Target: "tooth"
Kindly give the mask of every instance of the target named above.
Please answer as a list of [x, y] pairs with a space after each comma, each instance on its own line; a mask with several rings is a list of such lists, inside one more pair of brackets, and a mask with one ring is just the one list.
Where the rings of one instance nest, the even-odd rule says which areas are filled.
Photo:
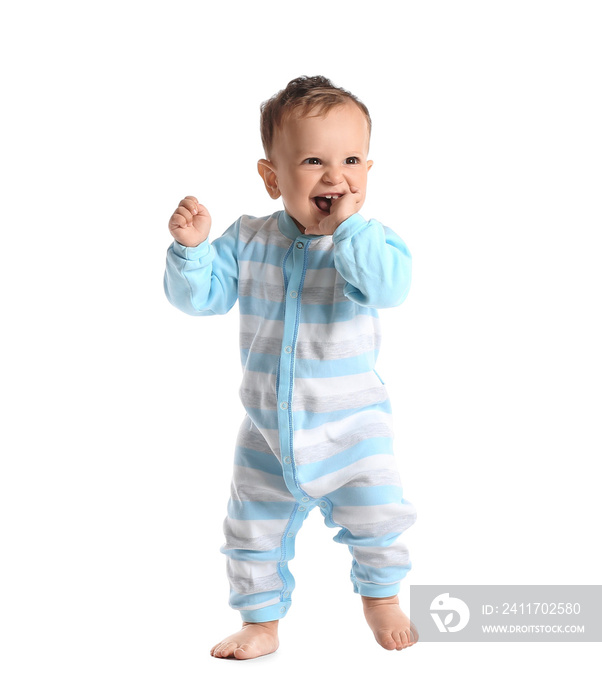
[[331, 199], [333, 197], [330, 195], [325, 195], [324, 197], [327, 199]]

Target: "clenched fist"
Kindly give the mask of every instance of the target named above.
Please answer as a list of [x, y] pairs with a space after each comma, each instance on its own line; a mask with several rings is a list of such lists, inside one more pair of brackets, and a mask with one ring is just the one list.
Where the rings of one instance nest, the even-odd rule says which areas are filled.
[[211, 218], [207, 209], [199, 203], [196, 197], [192, 196], [187, 196], [180, 202], [178, 207], [170, 218], [168, 225], [169, 230], [174, 239], [182, 245], [188, 247], [195, 247], [207, 239], [211, 226]]

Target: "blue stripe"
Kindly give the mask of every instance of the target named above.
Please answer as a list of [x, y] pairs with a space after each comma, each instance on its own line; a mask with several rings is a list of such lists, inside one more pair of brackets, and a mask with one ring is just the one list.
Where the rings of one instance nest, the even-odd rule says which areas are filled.
[[359, 315], [374, 315], [372, 314], [365, 314], [366, 307], [361, 307], [349, 300], [342, 301], [331, 304], [317, 304], [305, 302], [302, 296], [301, 313], [301, 323], [330, 324], [352, 320]]
[[228, 503], [228, 515], [231, 519], [238, 520], [288, 520], [295, 507], [296, 503], [278, 501], [274, 502], [256, 501], [241, 501], [230, 499]]
[[275, 355], [255, 352], [251, 355], [249, 348], [241, 348], [241, 361], [244, 368], [252, 371], [261, 372], [272, 375], [277, 374], [278, 363], [280, 359], [280, 354]]
[[315, 359], [295, 358], [295, 374], [296, 378], [325, 378], [345, 376], [350, 376], [361, 373], [372, 371], [376, 362], [378, 351], [372, 351], [347, 358], [342, 358], [330, 360], [322, 359]]
[[387, 585], [401, 581], [411, 568], [410, 564], [403, 566], [390, 566], [381, 568], [377, 568], [360, 564], [354, 561], [353, 566], [353, 572], [356, 578], [362, 581], [366, 581], [375, 584]]
[[376, 485], [372, 486], [342, 487], [328, 494], [328, 497], [334, 506], [368, 506], [389, 504], [402, 502], [403, 495], [403, 491], [400, 486], [388, 485]]
[[234, 459], [236, 464], [274, 475], [283, 476], [280, 462], [275, 455], [257, 451], [240, 446], [236, 446]]
[[[368, 547], [386, 547], [392, 545], [400, 535], [400, 532], [388, 533], [380, 536], [368, 537], [369, 536], [353, 535], [348, 529], [342, 529], [338, 534], [333, 537], [334, 541], [353, 547], [357, 546]], [[340, 527], [340, 525], [331, 525], [328, 521], [326, 524], [330, 527]]]
[[[314, 413], [303, 411], [293, 411], [293, 424], [295, 430], [316, 428], [368, 410], [372, 411], [379, 410], [386, 413], [391, 413], [389, 400], [385, 400], [380, 404], [371, 404], [367, 406], [328, 412], [318, 413]], [[247, 405], [246, 410], [247, 414], [254, 424], [260, 430], [278, 430], [278, 423], [279, 409], [266, 409], [252, 408]], [[273, 400], [276, 401], [276, 395]]]
[[263, 320], [281, 320], [284, 316], [284, 303], [280, 302], [275, 302], [250, 296], [239, 295], [239, 305], [240, 313], [262, 317]]
[[[360, 315], [367, 315], [374, 316], [374, 309], [360, 306], [353, 302], [348, 300], [337, 302], [333, 304], [319, 304], [307, 303], [302, 298], [301, 309], [301, 323], [330, 324], [352, 320]], [[284, 302], [277, 302], [248, 295], [239, 294], [238, 298], [240, 313], [261, 317], [265, 320], [282, 320], [284, 316]]]

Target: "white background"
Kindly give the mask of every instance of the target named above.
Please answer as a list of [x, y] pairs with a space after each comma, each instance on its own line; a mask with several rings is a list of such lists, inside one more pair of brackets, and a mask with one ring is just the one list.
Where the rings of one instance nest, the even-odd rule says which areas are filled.
[[219, 554], [236, 432], [243, 416], [239, 398], [238, 313], [206, 319], [188, 317], [167, 304], [162, 286], [169, 217], [182, 197], [193, 193], [210, 208], [216, 236], [243, 213], [262, 216], [281, 207], [267, 197], [255, 168], [262, 154], [258, 125], [259, 104], [300, 74], [323, 74], [358, 95], [370, 108], [374, 124], [368, 197], [363, 212], [397, 230], [414, 255], [413, 287], [403, 307], [382, 312], [384, 343], [378, 367], [387, 384], [395, 413], [396, 451], [407, 498], [416, 504], [419, 520], [406, 536], [414, 565], [400, 596], [407, 608], [411, 584], [600, 584], [600, 301], [602, 116], [600, 3], [580, 1], [431, 2], [127, 2], [77, 3], [22, 3], [4, 13], [1, 29], [2, 89], [2, 449], [0, 585], [1, 693], [3, 698], [198, 698], [217, 681], [222, 698], [264, 698], [266, 694], [413, 697], [594, 697], [600, 648], [595, 644], [421, 644], [402, 652], [385, 652], [372, 639], [348, 578], [349, 556], [314, 512], [298, 537], [293, 607], [281, 626], [281, 648], [275, 655], [244, 663], [212, 659], [207, 650], [240, 623], [228, 606], [224, 556]]

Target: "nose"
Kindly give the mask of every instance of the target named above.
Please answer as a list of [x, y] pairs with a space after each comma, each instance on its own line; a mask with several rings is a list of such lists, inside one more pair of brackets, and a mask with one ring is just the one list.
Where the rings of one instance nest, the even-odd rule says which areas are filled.
[[328, 166], [325, 170], [322, 178], [325, 184], [329, 184], [333, 185], [342, 182], [343, 179], [342, 170], [340, 166], [341, 165], [333, 164]]

